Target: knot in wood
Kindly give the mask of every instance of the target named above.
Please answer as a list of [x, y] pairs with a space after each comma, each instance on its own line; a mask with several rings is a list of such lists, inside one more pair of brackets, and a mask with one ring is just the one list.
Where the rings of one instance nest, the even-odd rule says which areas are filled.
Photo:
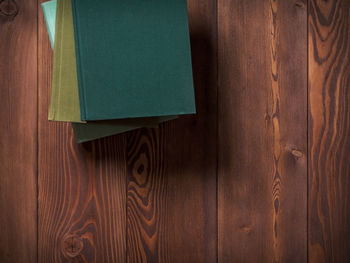
[[239, 227], [239, 228], [242, 232], [246, 234], [250, 234], [251, 233], [253, 229], [252, 230], [252, 226], [248, 225], [243, 225]]
[[19, 9], [18, 5], [15, 0], [0, 0], [0, 15], [6, 16], [7, 17], [12, 18], [16, 17], [19, 11]]
[[300, 151], [295, 149], [294, 148], [291, 152], [294, 157], [298, 159], [303, 157], [303, 153]]
[[76, 235], [67, 235], [63, 238], [62, 243], [62, 250], [63, 254], [67, 257], [73, 258], [79, 255], [83, 248], [83, 243], [81, 239]]

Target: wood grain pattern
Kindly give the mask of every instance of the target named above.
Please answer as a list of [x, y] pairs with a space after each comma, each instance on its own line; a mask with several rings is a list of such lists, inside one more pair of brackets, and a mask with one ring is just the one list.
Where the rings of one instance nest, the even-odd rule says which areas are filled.
[[219, 115], [219, 187], [218, 191], [219, 241], [218, 253], [220, 262], [306, 262], [307, 258], [306, 244], [307, 170], [307, 92], [307, 53], [305, 47], [307, 43], [307, 9], [305, 3], [301, 2], [272, 0], [268, 1], [236, 1], [228, 0], [219, 2], [218, 10], [219, 40], [219, 91], [218, 95]]
[[159, 135], [159, 130], [155, 129], [142, 129], [132, 133], [128, 136], [128, 148], [127, 152], [128, 168], [128, 191], [127, 212], [128, 262], [168, 262], [168, 258], [165, 233], [166, 223], [165, 219], [166, 213], [166, 178], [164, 174], [164, 143], [162, 140], [165, 137]]
[[36, 262], [37, 256], [37, 242], [36, 233], [37, 229], [36, 218], [37, 213], [36, 204], [37, 140], [37, 22], [37, 6], [36, 1], [12, 0], [0, 1], [0, 233], [0, 262]]
[[184, 117], [160, 126], [159, 130], [145, 129], [131, 133], [127, 138], [128, 152], [128, 223], [127, 262], [215, 262], [217, 255], [216, 244], [217, 240], [216, 219], [216, 84], [216, 2], [211, 0], [192, 0], [188, 2], [194, 77], [196, 91], [197, 115]]
[[316, 1], [312, 0], [309, 4], [309, 135], [310, 147], [309, 160], [309, 262], [350, 262], [350, 208], [349, 204], [350, 198], [349, 186], [350, 174], [350, 34], [350, 2], [346, 0], [332, 1]]
[[210, 262], [350, 262], [350, 256], [350, 105], [350, 1], [291, 0], [188, 0], [193, 68], [198, 113], [194, 116], [185, 116], [161, 125], [159, 129], [143, 129], [81, 145], [75, 144], [70, 124], [47, 122], [52, 66], [52, 53], [40, 5], [45, 0], [0, 0], [0, 262]]
[[39, 160], [38, 183], [39, 190], [38, 237], [39, 241], [38, 254], [38, 262], [124, 262], [126, 254], [126, 160], [125, 156], [126, 148], [126, 141], [123, 135], [79, 145], [74, 141], [72, 129], [69, 124], [49, 122], [47, 119], [52, 66], [52, 53], [44, 22], [41, 10], [39, 16], [38, 56], [39, 66], [38, 80], [39, 84], [39, 142], [38, 156]]

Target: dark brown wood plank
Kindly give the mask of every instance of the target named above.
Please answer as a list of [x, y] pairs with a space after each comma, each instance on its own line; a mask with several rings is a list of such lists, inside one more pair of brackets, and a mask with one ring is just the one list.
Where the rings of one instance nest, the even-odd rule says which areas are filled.
[[216, 262], [217, 255], [216, 186], [216, 77], [216, 2], [212, 0], [188, 0], [194, 78], [197, 107], [197, 115], [184, 117], [161, 126], [159, 129], [144, 129], [129, 134], [127, 142], [128, 148], [128, 197], [127, 220], [128, 224], [127, 233], [128, 262]]
[[37, 215], [36, 202], [37, 144], [37, 2], [21, 0], [16, 1], [8, 0], [0, 2], [0, 194], [0, 262], [36, 262], [37, 256]]
[[309, 118], [309, 240], [309, 261], [313, 263], [330, 262], [350, 262], [350, 194], [349, 190], [350, 172], [350, 4], [349, 0], [327, 1], [317, 1], [311, 0], [309, 4]]
[[39, 233], [38, 262], [125, 262], [126, 246], [126, 144], [124, 135], [114, 137], [80, 145], [75, 142], [70, 124], [48, 122], [48, 107], [51, 82], [52, 54], [44, 19], [40, 8], [39, 15], [39, 39], [38, 43], [39, 79], [39, 147], [38, 151], [39, 165], [38, 179], [39, 193]]
[[261, 0], [244, 1], [232, 0], [221, 0], [218, 7], [219, 46], [219, 90], [218, 94], [219, 116], [219, 166], [218, 179], [219, 239], [218, 252], [219, 262], [307, 262], [306, 239], [307, 211], [307, 48], [307, 9], [303, 1]]
[[167, 241], [164, 234], [164, 230], [166, 221], [165, 215], [166, 209], [166, 177], [164, 174], [164, 142], [161, 141], [161, 136], [158, 129], [142, 129], [129, 134], [127, 155], [128, 163], [128, 190], [127, 213], [127, 234], [128, 262], [166, 262], [168, 257], [165, 245]]

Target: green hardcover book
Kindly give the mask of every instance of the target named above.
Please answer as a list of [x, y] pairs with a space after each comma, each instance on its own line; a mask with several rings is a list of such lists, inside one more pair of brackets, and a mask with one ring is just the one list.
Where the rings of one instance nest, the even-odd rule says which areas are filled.
[[97, 2], [93, 0], [72, 0], [74, 29], [76, 48], [77, 67], [81, 116], [81, 120], [99, 120], [170, 115], [191, 114], [196, 113], [195, 106], [190, 48], [186, 0], [101, 0]]
[[[127, 119], [82, 123], [72, 123], [76, 140], [80, 143], [116, 134], [128, 131], [142, 127], [156, 127], [158, 123], [177, 118], [177, 116], [166, 116], [162, 117], [144, 118]], [[55, 37], [55, 28], [54, 28], [56, 17], [56, 0], [51, 0], [53, 1], [45, 2], [42, 6], [48, 31], [53, 33], [53, 40]], [[58, 20], [67, 17], [70, 13], [70, 26], [73, 27], [72, 21], [70, 0], [64, 2], [60, 0], [58, 4], [60, 7], [57, 12], [58, 22], [64, 24], [66, 23]], [[65, 50], [61, 51], [61, 61], [69, 63], [69, 59], [72, 59], [68, 55], [73, 56], [71, 55], [72, 49]], [[74, 47], [74, 37], [69, 38], [69, 34], [65, 34], [70, 31], [65, 29], [59, 42], [71, 42]], [[56, 86], [63, 99], [66, 95], [67, 88], [60, 90], [60, 86]], [[74, 105], [69, 105], [69, 109], [77, 106], [79, 111], [79, 103]], [[71, 86], [72, 90], [74, 88], [78, 90], [77, 82], [76, 84]], [[54, 41], [51, 42], [52, 46], [54, 46]], [[67, 8], [67, 12], [62, 12]], [[73, 47], [73, 53], [75, 53], [75, 49]], [[68, 77], [73, 77], [70, 73]], [[63, 77], [67, 77], [65, 74]]]
[[104, 121], [90, 121], [86, 124], [80, 123], [72, 123], [76, 140], [79, 143], [85, 142], [113, 135], [118, 134], [140, 128], [141, 127], [149, 127], [153, 128], [157, 127], [158, 122], [174, 119], [176, 117], [163, 118], [162, 120], [153, 117], [149, 118], [139, 118], [123, 119]]
[[138, 118], [120, 119], [116, 120], [96, 121], [90, 121], [87, 123], [71, 123], [74, 131], [75, 138], [78, 143], [81, 143], [105, 137], [122, 133], [143, 127], [154, 128], [158, 127], [158, 123], [164, 122], [178, 118], [178, 116], [165, 116], [161, 117]]

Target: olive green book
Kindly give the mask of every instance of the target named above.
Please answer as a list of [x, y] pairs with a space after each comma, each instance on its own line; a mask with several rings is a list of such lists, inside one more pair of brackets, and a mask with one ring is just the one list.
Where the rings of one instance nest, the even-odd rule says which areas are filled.
[[74, 40], [74, 32], [71, 19], [72, 15], [70, 5], [70, 1], [62, 0], [58, 0], [57, 4], [55, 28], [53, 64], [52, 80], [51, 95], [49, 109], [49, 120], [71, 122], [82, 122], [80, 117], [79, 96], [77, 85], [78, 82], [77, 77], [75, 53]]
[[[78, 123], [81, 122], [79, 114], [79, 101], [74, 93], [74, 89], [78, 91], [76, 75], [74, 40], [72, 36], [72, 32], [68, 27], [73, 28], [70, 0], [58, 0], [57, 13], [57, 21], [56, 18], [56, 1], [52, 0], [50, 5], [42, 5], [45, 19], [56, 20], [56, 26], [57, 32], [63, 31], [55, 35], [55, 28], [48, 28], [48, 32], [53, 32], [53, 40], [58, 35], [62, 37], [55, 40], [58, 42], [54, 55], [58, 50], [59, 56], [56, 53], [57, 60], [55, 69], [57, 70], [56, 77], [57, 85], [53, 87], [51, 103], [50, 107], [53, 111], [51, 116], [57, 116], [51, 120], [67, 121], [72, 119], [70, 114], [73, 114], [77, 123], [72, 123], [77, 142], [84, 142], [124, 132], [143, 127], [157, 127], [158, 123], [178, 118], [175, 116], [171, 116], [144, 118], [140, 118], [113, 120], [84, 123]], [[63, 105], [64, 109], [63, 114], [54, 114], [62, 112], [59, 108], [65, 101], [65, 97], [71, 95], [75, 96], [74, 101], [70, 100], [70, 105]], [[59, 69], [61, 63], [72, 68], [75, 75], [68, 71]], [[70, 81], [62, 82], [58, 78], [70, 78]], [[62, 43], [72, 43], [62, 48]], [[53, 27], [53, 23], [47, 23], [47, 27]], [[59, 118], [63, 116], [67, 117], [64, 120]], [[71, 22], [66, 24], [66, 19]], [[54, 41], [50, 44], [54, 47]], [[60, 98], [54, 97], [59, 96]]]

